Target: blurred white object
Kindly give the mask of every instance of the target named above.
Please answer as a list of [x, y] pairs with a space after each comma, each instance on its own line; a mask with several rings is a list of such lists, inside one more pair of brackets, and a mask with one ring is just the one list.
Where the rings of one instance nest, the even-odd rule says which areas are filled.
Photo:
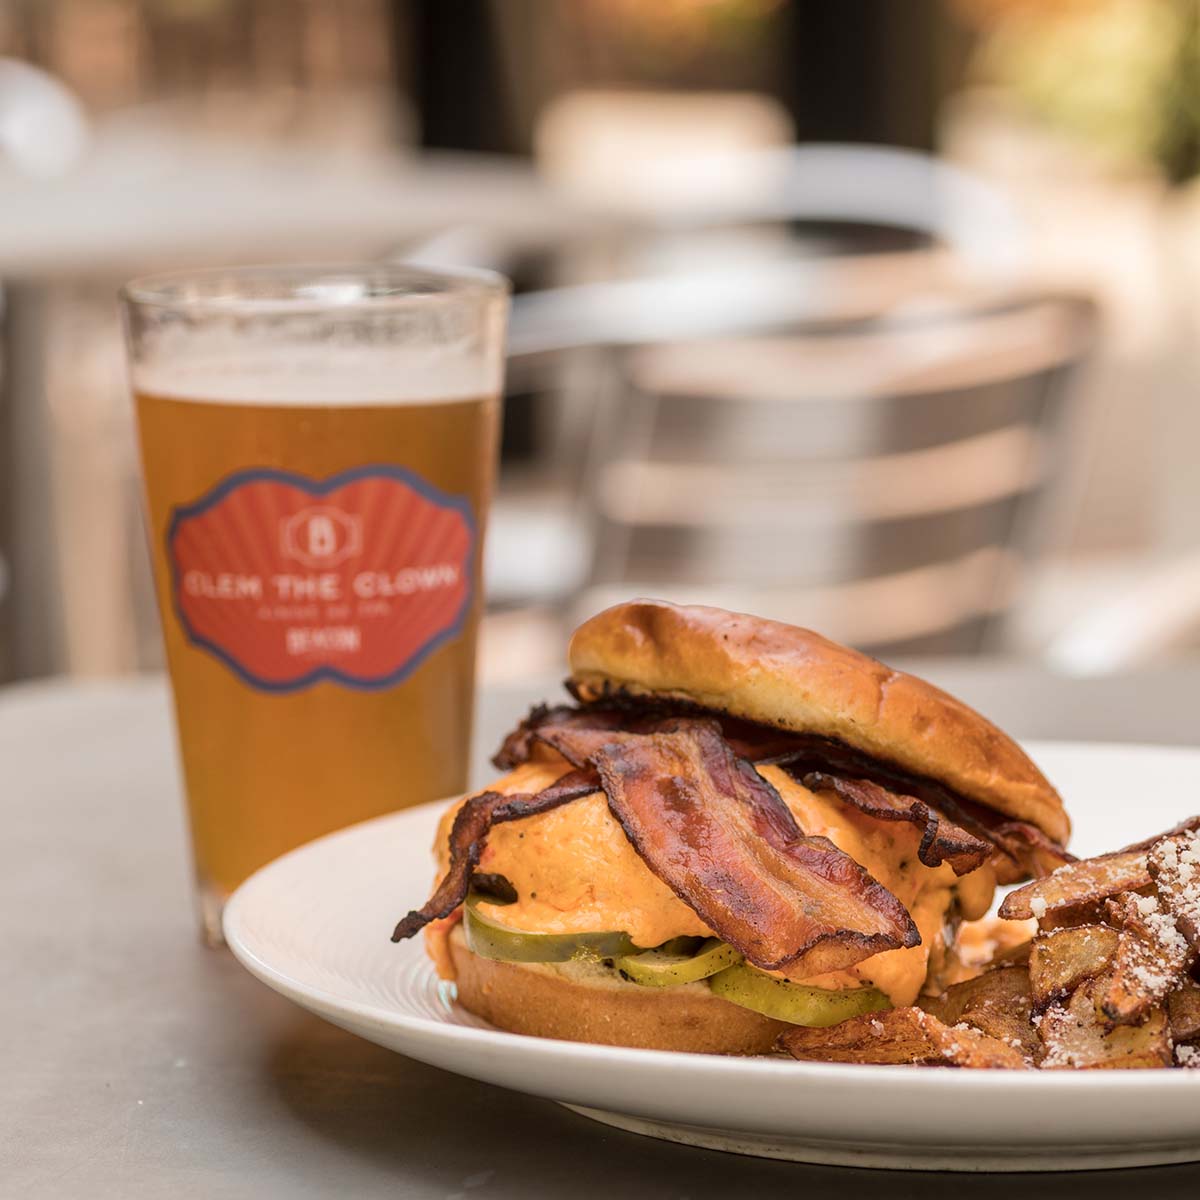
[[[860, 222], [924, 233], [945, 250], [964, 275], [988, 280], [994, 287], [1017, 277], [1028, 264], [1024, 228], [1005, 195], [966, 171], [917, 152], [875, 145], [806, 145], [724, 155], [722, 172], [753, 182], [753, 188], [733, 198], [727, 190], [698, 188], [686, 202], [668, 207], [672, 220], [679, 225], [728, 222], [755, 223], [805, 221]], [[548, 290], [516, 297], [510, 330], [510, 353], [520, 355], [594, 344], [629, 345], [683, 338], [706, 337], [827, 316], [834, 276], [844, 274], [842, 266], [818, 259], [781, 259], [777, 252], [771, 260], [722, 270], [705, 269]], [[687, 155], [666, 155], [672, 169], [686, 170]], [[635, 160], [619, 178], [628, 187], [638, 174]]]
[[791, 118], [776, 100], [753, 92], [575, 90], [548, 103], [539, 118], [535, 132], [535, 154], [539, 171], [561, 192], [630, 216], [673, 220], [696, 213], [755, 205], [770, 184], [770, 164], [751, 153], [793, 141]]
[[44, 277], [109, 272], [119, 278], [165, 263], [184, 266], [222, 261], [346, 260], [376, 258], [380, 247], [422, 239], [448, 227], [489, 226], [517, 240], [537, 238], [543, 244], [597, 227], [597, 217], [563, 205], [525, 166], [493, 157], [444, 152], [411, 159], [399, 153], [341, 163], [334, 170], [322, 150], [255, 139], [201, 137], [155, 120], [153, 113], [133, 113], [99, 127], [87, 156], [64, 178], [14, 180], [3, 196], [4, 221], [0, 223], [0, 274]]
[[485, 591], [489, 604], [498, 606], [535, 603], [554, 604], [584, 584], [589, 569], [590, 539], [574, 497], [564, 491], [547, 489], [524, 491], [518, 486], [502, 486], [489, 514], [484, 559]]
[[815, 319], [845, 319], [878, 315], [908, 301], [924, 289], [962, 282], [964, 273], [949, 255], [938, 253], [906, 253], [818, 258], [760, 263], [733, 269], [582, 284], [514, 296], [509, 338], [509, 354], [514, 357], [592, 346], [638, 346], [666, 341], [700, 339], [770, 329]]
[[81, 157], [88, 143], [89, 125], [82, 105], [69, 89], [47, 72], [15, 59], [0, 58], [0, 173], [6, 169], [19, 175], [42, 178], [60, 176], [71, 170]]
[[1156, 567], [1148, 567], [1137, 582], [1111, 600], [1085, 613], [1063, 632], [1046, 650], [1047, 661], [1056, 669], [1072, 675], [1094, 676], [1143, 667], [1175, 651], [1183, 650], [1200, 632], [1200, 554], [1195, 553]]
[[535, 132], [538, 169], [562, 192], [619, 213], [668, 226], [802, 220], [862, 222], [923, 232], [952, 249], [979, 270], [1011, 277], [1026, 263], [1027, 233], [1007, 195], [970, 172], [918, 151], [866, 144], [791, 144], [791, 120], [773, 99], [753, 93], [684, 93], [586, 91], [569, 93], [548, 106]]
[[922, 232], [945, 244], [982, 272], [1012, 275], [1025, 264], [1027, 251], [1026, 229], [1006, 195], [981, 178], [948, 163], [916, 151], [873, 145], [832, 144], [800, 146], [764, 153], [776, 191], [765, 199], [763, 215], [789, 220], [820, 219], [875, 223]]

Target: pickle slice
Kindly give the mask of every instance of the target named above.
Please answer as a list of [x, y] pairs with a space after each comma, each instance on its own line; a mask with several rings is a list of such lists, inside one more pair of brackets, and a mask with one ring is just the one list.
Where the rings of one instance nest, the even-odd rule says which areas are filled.
[[827, 1027], [864, 1013], [890, 1008], [891, 1004], [883, 993], [872, 987], [831, 990], [799, 984], [767, 974], [744, 963], [738, 963], [709, 978], [709, 985], [714, 994], [730, 1002], [788, 1023], [813, 1027]]
[[670, 939], [662, 944], [652, 948], [655, 953], [684, 957], [691, 957], [698, 953], [703, 945], [710, 940], [702, 937], [681, 935]]
[[606, 959], [640, 954], [641, 950], [624, 932], [596, 932], [557, 934], [537, 933], [514, 929], [481, 912], [479, 904], [496, 903], [493, 898], [472, 893], [465, 903], [463, 921], [467, 945], [472, 952], [484, 958], [517, 962], [563, 962], [579, 958]]
[[617, 959], [613, 965], [631, 982], [648, 987], [670, 987], [700, 981], [741, 961], [741, 954], [732, 947], [716, 938], [704, 940], [697, 952], [690, 954], [670, 953], [670, 945], [636, 955]]

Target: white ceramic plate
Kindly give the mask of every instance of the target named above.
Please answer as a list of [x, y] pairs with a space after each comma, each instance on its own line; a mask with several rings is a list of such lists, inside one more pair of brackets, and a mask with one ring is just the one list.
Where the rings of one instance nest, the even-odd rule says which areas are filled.
[[[262, 869], [242, 886], [225, 909], [225, 936], [240, 961], [267, 985], [336, 1025], [409, 1056], [458, 1073], [564, 1103], [621, 1128], [689, 1144], [798, 1161], [898, 1168], [997, 1171], [1100, 1168], [1200, 1160], [1200, 1071], [984, 1072], [803, 1063], [782, 1059], [743, 1059], [603, 1047], [504, 1034], [457, 1007], [424, 956], [420, 938], [397, 947], [388, 941], [395, 919], [424, 900], [432, 873], [430, 846], [440, 805], [435, 804], [367, 822], [302, 847]], [[1200, 809], [1200, 751], [1132, 746], [1043, 744], [1030, 749], [1059, 787], [1076, 822], [1075, 851], [1092, 854], [1153, 833]]]

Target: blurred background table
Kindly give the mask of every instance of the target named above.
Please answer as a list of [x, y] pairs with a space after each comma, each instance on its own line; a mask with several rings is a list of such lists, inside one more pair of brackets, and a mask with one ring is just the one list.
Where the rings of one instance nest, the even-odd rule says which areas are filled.
[[[0, 691], [0, 759], [6, 767], [0, 804], [0, 870], [6, 901], [0, 909], [0, 943], [10, 964], [0, 996], [5, 1048], [0, 1076], [0, 1193], [32, 1200], [170, 1195], [174, 1200], [349, 1196], [445, 1198], [557, 1196], [719, 1197], [837, 1189], [854, 1196], [959, 1196], [961, 1177], [862, 1172], [769, 1162], [679, 1147], [613, 1131], [544, 1102], [446, 1074], [365, 1043], [302, 1012], [249, 977], [227, 953], [207, 951], [197, 942], [192, 918], [185, 834], [164, 682], [150, 678], [124, 682], [25, 684]], [[1041, 669], [980, 661], [939, 660], [918, 666], [1021, 737], [1200, 743], [1195, 716], [1200, 664], [1087, 681], [1058, 678]], [[1194, 1196], [1200, 1184], [1200, 1165], [1141, 1171], [1023, 1178], [1022, 1191], [1095, 1200], [1151, 1188], [1155, 1197]], [[556, 694], [554, 678], [483, 693], [477, 737], [476, 778], [486, 778], [486, 757], [527, 703]], [[1011, 1196], [1013, 1179], [989, 1175], [971, 1180], [975, 1197]], [[397, 881], [398, 910], [424, 881]]]
[[0, 0], [0, 601], [0, 682], [158, 670], [162, 657], [143, 550], [134, 442], [114, 292], [129, 275], [159, 268], [244, 261], [408, 258], [502, 269], [515, 289], [501, 467], [489, 535], [483, 674], [496, 683], [552, 667], [567, 629], [617, 594], [705, 599], [794, 621], [883, 654], [1011, 654], [1090, 674], [1143, 666], [1200, 647], [1200, 571], [1196, 303], [1200, 277], [1200, 100], [1195, 0], [1038, 5], [1014, 0], [856, 0], [821, 6], [798, 0], [509, 0]]

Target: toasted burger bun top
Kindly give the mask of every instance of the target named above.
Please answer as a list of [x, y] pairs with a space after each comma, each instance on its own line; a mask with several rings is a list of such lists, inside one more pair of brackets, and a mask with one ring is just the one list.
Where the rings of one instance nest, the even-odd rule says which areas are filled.
[[599, 700], [614, 693], [684, 701], [780, 729], [832, 738], [910, 773], [938, 781], [963, 796], [1019, 820], [1028, 821], [1062, 844], [1069, 838], [1070, 824], [1057, 792], [1015, 742], [979, 714], [941, 690], [803, 628], [705, 606], [678, 606], [662, 601], [638, 600], [608, 608], [579, 626], [570, 641], [569, 656], [573, 684], [582, 701]]

